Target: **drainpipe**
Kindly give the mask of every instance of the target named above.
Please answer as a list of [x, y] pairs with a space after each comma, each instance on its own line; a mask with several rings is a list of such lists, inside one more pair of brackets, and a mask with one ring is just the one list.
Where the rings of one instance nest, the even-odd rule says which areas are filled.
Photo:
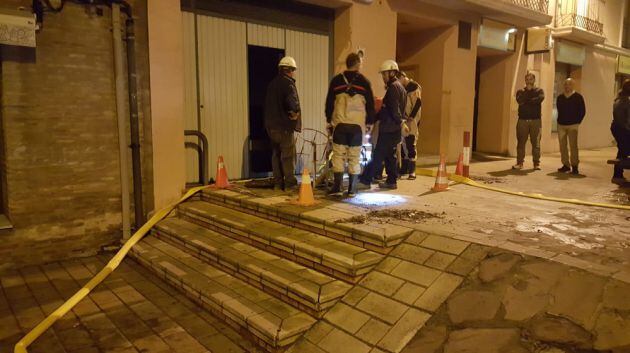
[[135, 40], [134, 21], [132, 15], [131, 7], [128, 3], [123, 2], [127, 16], [126, 23], [127, 61], [129, 105], [131, 141], [133, 178], [134, 205], [135, 217], [135, 225], [138, 230], [145, 222], [144, 218], [143, 203], [141, 161], [140, 148], [139, 125], [137, 95], [137, 78], [135, 48]]
[[123, 240], [129, 239], [131, 233], [130, 228], [130, 208], [129, 185], [129, 177], [127, 168], [128, 162], [127, 154], [126, 127], [124, 88], [124, 75], [123, 64], [122, 31], [120, 17], [120, 4], [112, 4], [112, 25], [114, 58], [115, 86], [119, 148], [120, 174], [122, 213], [122, 232]]

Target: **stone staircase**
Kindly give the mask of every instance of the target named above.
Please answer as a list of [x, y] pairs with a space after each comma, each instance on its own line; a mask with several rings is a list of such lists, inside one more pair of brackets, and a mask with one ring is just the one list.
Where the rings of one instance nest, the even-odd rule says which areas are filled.
[[231, 191], [210, 190], [178, 206], [176, 216], [161, 221], [130, 253], [132, 257], [189, 297], [269, 352], [283, 352], [310, 328], [359, 281], [379, 263], [392, 247], [407, 236], [409, 231], [392, 232], [391, 226], [388, 231], [343, 225], [331, 221], [324, 211], [290, 206], [273, 198], [258, 198]]

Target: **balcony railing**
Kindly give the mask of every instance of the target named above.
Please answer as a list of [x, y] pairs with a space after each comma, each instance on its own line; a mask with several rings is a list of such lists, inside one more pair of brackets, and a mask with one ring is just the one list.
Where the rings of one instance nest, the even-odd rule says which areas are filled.
[[547, 14], [548, 12], [549, 0], [511, 0], [511, 2], [522, 7], [523, 7], [542, 13]]
[[560, 14], [557, 19], [557, 26], [562, 27], [567, 26], [571, 26], [581, 28], [587, 31], [595, 33], [599, 35], [603, 35], [603, 23], [593, 19], [574, 13], [568, 13], [566, 14]]

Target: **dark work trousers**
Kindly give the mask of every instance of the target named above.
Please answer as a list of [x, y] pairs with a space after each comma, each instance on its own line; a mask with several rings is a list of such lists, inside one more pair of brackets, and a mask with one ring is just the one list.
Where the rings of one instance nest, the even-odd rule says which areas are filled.
[[370, 184], [373, 180], [380, 165], [385, 164], [385, 169], [387, 173], [387, 178], [386, 182], [389, 184], [396, 184], [398, 175], [396, 153], [396, 149], [397, 145], [400, 141], [401, 131], [396, 131], [394, 132], [379, 132], [379, 138], [373, 154], [371, 162], [372, 166], [367, 168], [361, 178], [362, 183], [366, 184]]
[[295, 160], [296, 154], [295, 147], [294, 134], [292, 130], [280, 130], [270, 129], [267, 131], [271, 140], [272, 154], [272, 164], [274, 183], [277, 186], [288, 188], [297, 185], [297, 180], [295, 176]]
[[414, 166], [417, 157], [416, 142], [416, 135], [409, 135], [403, 138], [402, 155], [402, 161], [401, 174], [406, 174], [415, 173], [415, 167], [411, 166], [409, 162], [414, 162]]
[[[616, 158], [621, 159], [628, 158], [630, 155], [630, 131], [614, 123], [611, 126], [611, 132], [617, 143], [617, 148], [618, 150]], [[614, 166], [614, 173], [613, 177], [618, 178], [622, 178], [624, 170], [621, 165], [618, 164]]]

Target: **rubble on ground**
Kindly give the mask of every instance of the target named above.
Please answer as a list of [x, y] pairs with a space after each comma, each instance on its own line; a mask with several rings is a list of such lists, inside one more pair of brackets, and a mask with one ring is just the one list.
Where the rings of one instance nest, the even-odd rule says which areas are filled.
[[432, 213], [419, 210], [409, 209], [381, 209], [377, 210], [373, 210], [363, 215], [353, 216], [353, 217], [337, 220], [336, 223], [347, 223], [358, 224], [375, 223], [382, 224], [391, 222], [392, 220], [403, 221], [413, 223], [420, 223], [428, 219], [437, 219], [442, 218], [442, 215], [436, 213]]
[[484, 184], [496, 184], [505, 183], [507, 179], [499, 177], [483, 176], [470, 176], [469, 178], [474, 181], [483, 183]]

